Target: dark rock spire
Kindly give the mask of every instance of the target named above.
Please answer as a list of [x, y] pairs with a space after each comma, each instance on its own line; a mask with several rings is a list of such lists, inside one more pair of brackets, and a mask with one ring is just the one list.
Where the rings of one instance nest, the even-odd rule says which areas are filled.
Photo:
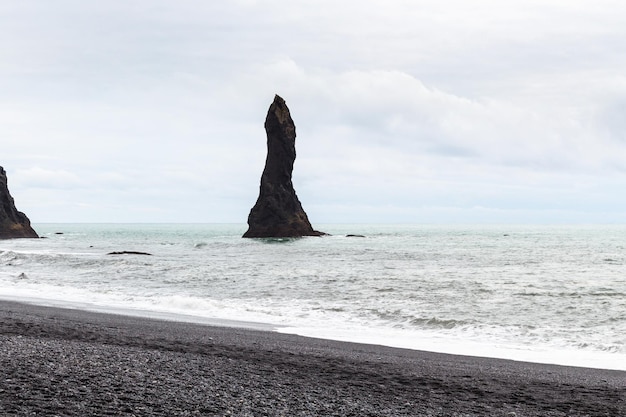
[[37, 234], [30, 225], [30, 221], [24, 213], [18, 211], [15, 206], [14, 201], [8, 190], [6, 173], [3, 167], [0, 167], [0, 239], [19, 238], [38, 238]]
[[251, 210], [248, 219], [249, 228], [243, 236], [249, 238], [319, 236], [324, 234], [313, 229], [299, 201], [292, 184], [292, 174], [294, 162], [296, 157], [295, 144], [296, 133], [295, 126], [284, 100], [276, 95], [269, 109], [265, 122], [268, 149], [265, 167], [261, 178], [260, 193], [257, 202]]

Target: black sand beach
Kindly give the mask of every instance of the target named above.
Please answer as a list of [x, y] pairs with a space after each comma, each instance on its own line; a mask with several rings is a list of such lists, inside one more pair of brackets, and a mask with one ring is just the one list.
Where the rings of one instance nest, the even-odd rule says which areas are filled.
[[626, 372], [555, 366], [431, 353], [307, 338], [270, 332], [153, 320], [0, 301], [0, 416], [379, 416], [626, 416]]

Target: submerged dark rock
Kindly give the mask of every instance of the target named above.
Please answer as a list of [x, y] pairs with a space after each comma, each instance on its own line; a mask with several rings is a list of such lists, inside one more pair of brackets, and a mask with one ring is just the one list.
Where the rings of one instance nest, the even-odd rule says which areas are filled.
[[138, 251], [113, 251], [115, 252], [110, 252], [106, 254], [109, 255], [139, 255], [152, 256], [152, 254], [150, 253]]
[[7, 176], [3, 167], [0, 167], [0, 239], [21, 238], [38, 238], [37, 234], [31, 226], [30, 221], [26, 215], [16, 209], [13, 199], [9, 192], [7, 182]]
[[268, 149], [265, 167], [261, 178], [260, 193], [256, 203], [250, 212], [248, 219], [249, 228], [242, 237], [249, 238], [320, 236], [326, 234], [313, 229], [293, 187], [292, 180], [293, 167], [296, 156], [295, 146], [296, 130], [288, 108], [282, 98], [276, 95], [269, 109], [265, 122]]

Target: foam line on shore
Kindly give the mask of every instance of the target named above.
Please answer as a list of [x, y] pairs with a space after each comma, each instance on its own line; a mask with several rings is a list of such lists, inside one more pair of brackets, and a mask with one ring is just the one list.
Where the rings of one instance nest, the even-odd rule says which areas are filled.
[[155, 311], [144, 309], [112, 307], [88, 303], [68, 302], [68, 301], [31, 297], [7, 298], [0, 296], [0, 301], [12, 302], [11, 301], [38, 306], [52, 307], [64, 309], [72, 309], [98, 313], [120, 315], [177, 322], [192, 323], [221, 327], [238, 328], [242, 328], [267, 331], [277, 331], [281, 326], [268, 323], [207, 317], [179, 313]]
[[388, 334], [374, 336], [365, 330], [352, 329], [344, 331], [329, 328], [325, 329], [313, 329], [259, 322], [219, 318], [135, 308], [114, 307], [91, 303], [30, 297], [9, 298], [0, 296], [0, 300], [15, 301], [34, 305], [81, 310], [86, 311], [178, 322], [193, 323], [212, 326], [269, 331], [330, 340], [368, 344], [438, 353], [538, 363], [626, 371], [626, 363], [616, 362], [615, 355], [609, 353], [592, 355], [583, 351], [544, 352], [507, 346], [488, 346], [483, 343], [468, 341], [458, 341], [454, 343], [447, 340], [416, 336], [414, 340], [399, 337], [393, 331]]

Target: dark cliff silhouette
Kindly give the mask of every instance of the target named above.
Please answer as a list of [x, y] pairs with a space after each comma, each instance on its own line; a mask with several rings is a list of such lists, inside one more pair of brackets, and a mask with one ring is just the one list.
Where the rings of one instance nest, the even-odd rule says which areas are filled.
[[296, 157], [295, 144], [296, 133], [295, 126], [284, 100], [276, 95], [269, 109], [265, 122], [265, 127], [267, 138], [267, 155], [265, 167], [261, 177], [260, 192], [257, 202], [251, 210], [248, 219], [249, 228], [242, 237], [249, 238], [318, 236], [325, 234], [313, 229], [293, 187], [292, 180], [293, 165]]
[[7, 182], [7, 176], [3, 167], [0, 167], [0, 239], [21, 238], [38, 238], [37, 234], [32, 228], [29, 220], [25, 214], [17, 210], [12, 197], [9, 192]]

